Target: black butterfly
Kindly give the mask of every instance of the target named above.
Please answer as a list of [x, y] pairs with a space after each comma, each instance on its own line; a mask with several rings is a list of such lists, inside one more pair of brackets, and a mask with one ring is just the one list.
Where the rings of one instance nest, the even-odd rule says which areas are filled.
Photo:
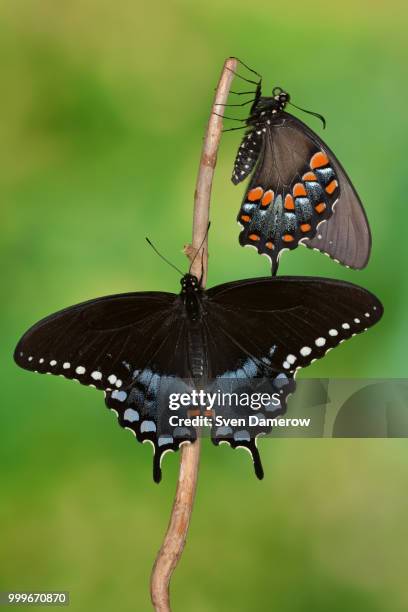
[[[242, 246], [251, 245], [271, 259], [272, 273], [276, 273], [281, 252], [285, 249], [295, 249], [300, 242], [311, 248], [325, 253], [337, 261], [356, 270], [365, 267], [369, 258], [371, 246], [371, 237], [368, 222], [361, 202], [346, 172], [332, 151], [317, 135], [301, 121], [284, 110], [290, 99], [289, 94], [278, 87], [274, 88], [271, 97], [262, 96], [261, 84], [259, 80], [247, 122], [248, 129], [237, 153], [231, 182], [238, 184], [253, 172], [252, 176], [238, 215], [238, 221], [243, 227], [238, 240]], [[319, 117], [324, 120], [318, 113], [309, 113]]]
[[[121, 426], [130, 429], [141, 442], [150, 441], [154, 447], [154, 480], [161, 479], [161, 457], [166, 451], [178, 449], [182, 443], [195, 441], [197, 434], [195, 427], [170, 425], [169, 393], [197, 388], [226, 388], [232, 385], [235, 390], [273, 390], [281, 399], [279, 413], [285, 412], [287, 395], [295, 390], [294, 376], [297, 369], [307, 366], [343, 341], [375, 324], [381, 317], [383, 309], [377, 298], [366, 290], [348, 283], [318, 278], [288, 277], [272, 277], [235, 281], [204, 290], [195, 276], [187, 274], [181, 279], [182, 293], [148, 292], [129, 293], [99, 298], [70, 307], [47, 317], [28, 330], [17, 345], [14, 356], [16, 363], [25, 369], [64, 376], [105, 391], [107, 406], [116, 412]], [[263, 472], [256, 444], [256, 436], [270, 432], [270, 427], [217, 426], [214, 422], [211, 433], [213, 443], [228, 442], [233, 448], [244, 447], [251, 451], [257, 476], [262, 479]], [[179, 416], [186, 417], [191, 411], [192, 405], [180, 409]], [[239, 407], [239, 415], [248, 417], [252, 408]], [[275, 414], [277, 409], [267, 405], [264, 410]], [[216, 405], [216, 412], [223, 412], [223, 406]]]

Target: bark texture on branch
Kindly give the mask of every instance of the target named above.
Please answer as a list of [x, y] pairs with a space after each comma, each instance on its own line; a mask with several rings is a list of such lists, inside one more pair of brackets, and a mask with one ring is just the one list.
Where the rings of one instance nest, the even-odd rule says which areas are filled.
[[[181, 556], [185, 543], [194, 501], [199, 465], [201, 443], [199, 436], [193, 444], [187, 443], [180, 450], [180, 467], [175, 498], [167, 531], [154, 565], [151, 577], [151, 599], [156, 612], [171, 612], [169, 587], [171, 576]], [[206, 285], [208, 262], [207, 231], [209, 219], [210, 202], [213, 176], [217, 159], [217, 154], [222, 131], [222, 117], [213, 113], [223, 114], [223, 106], [217, 106], [226, 103], [237, 62], [235, 58], [229, 58], [225, 62], [217, 88], [207, 128], [202, 151], [197, 180], [194, 201], [192, 245], [186, 246], [185, 251], [191, 262], [198, 249], [200, 250], [193, 262], [191, 273], [200, 278], [202, 273], [202, 287]]]

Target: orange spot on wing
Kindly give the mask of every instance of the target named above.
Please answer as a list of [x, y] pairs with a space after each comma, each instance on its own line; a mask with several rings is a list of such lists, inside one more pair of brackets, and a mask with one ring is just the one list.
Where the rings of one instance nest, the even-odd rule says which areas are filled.
[[290, 194], [287, 194], [285, 197], [285, 202], [284, 206], [286, 210], [294, 210], [295, 208], [295, 206], [293, 198]]
[[331, 195], [335, 191], [338, 186], [338, 184], [337, 180], [333, 180], [326, 186], [325, 190], [327, 193]]
[[316, 205], [315, 204], [315, 208], [316, 212], [320, 214], [321, 213], [326, 209], [326, 204], [322, 202]]
[[302, 183], [296, 183], [293, 189], [293, 196], [295, 197], [302, 196], [306, 196], [307, 194], [305, 187]]
[[262, 198], [261, 205], [264, 207], [268, 206], [273, 200], [274, 198], [274, 192], [271, 190], [267, 190], [269, 191], [266, 191]]
[[257, 241], [258, 241], [260, 240], [260, 236], [257, 234], [251, 234], [248, 236], [250, 240]]
[[324, 152], [320, 151], [313, 155], [311, 159], [310, 164], [311, 169], [315, 169], [320, 168], [327, 165], [329, 162], [329, 160], [327, 156]]
[[249, 222], [251, 218], [249, 215], [241, 215], [241, 220], [245, 222]]
[[282, 237], [283, 241], [289, 243], [294, 241], [294, 237], [290, 234], [284, 234]]
[[269, 242], [266, 242], [265, 246], [269, 249], [272, 250], [274, 247], [273, 243], [271, 241], [267, 241]]
[[311, 230], [311, 225], [307, 223], [304, 223], [300, 225], [300, 227], [301, 231], [305, 233]]
[[302, 178], [303, 181], [317, 181], [317, 179], [316, 175], [312, 172], [308, 172], [304, 174]]
[[249, 201], [253, 202], [258, 200], [262, 197], [263, 193], [263, 189], [261, 187], [257, 187], [253, 189], [252, 189], [248, 192], [248, 196], [247, 196]]

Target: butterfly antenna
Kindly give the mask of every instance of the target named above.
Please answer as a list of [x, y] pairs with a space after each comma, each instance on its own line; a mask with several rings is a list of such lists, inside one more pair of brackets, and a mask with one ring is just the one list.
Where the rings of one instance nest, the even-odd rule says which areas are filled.
[[321, 120], [321, 121], [323, 125], [323, 129], [325, 129], [326, 125], [326, 121], [324, 117], [320, 114], [315, 112], [304, 109], [296, 105], [291, 102], [289, 102], [290, 105], [296, 108], [301, 111], [314, 116]]
[[199, 284], [201, 287], [204, 274], [204, 250], [202, 250], [201, 253], [201, 272], [199, 280]]
[[161, 259], [178, 272], [182, 276], [184, 276], [184, 272], [183, 272], [160, 253], [150, 240], [147, 237], [145, 238], [147, 242]]
[[[209, 221], [208, 223], [206, 232], [204, 237], [192, 260], [189, 269], [189, 273], [190, 273], [194, 262], [198, 254], [201, 250], [205, 241], [207, 238], [211, 222]], [[202, 272], [200, 281], [202, 279], [203, 271], [203, 259], [202, 262]]]

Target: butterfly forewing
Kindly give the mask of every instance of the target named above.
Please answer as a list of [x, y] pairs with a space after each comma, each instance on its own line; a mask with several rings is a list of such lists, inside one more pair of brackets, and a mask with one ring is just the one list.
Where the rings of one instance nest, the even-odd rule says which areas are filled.
[[[339, 182], [339, 192], [337, 201], [333, 204], [333, 216], [329, 221], [318, 226], [318, 230], [313, 238], [303, 241], [304, 245], [312, 249], [316, 249], [327, 254], [333, 259], [353, 269], [362, 269], [367, 265], [371, 250], [371, 234], [369, 224], [361, 201], [351, 181], [342, 165], [331, 150], [324, 144], [327, 153]], [[306, 125], [296, 118], [292, 118], [310, 138], [319, 138]]]

